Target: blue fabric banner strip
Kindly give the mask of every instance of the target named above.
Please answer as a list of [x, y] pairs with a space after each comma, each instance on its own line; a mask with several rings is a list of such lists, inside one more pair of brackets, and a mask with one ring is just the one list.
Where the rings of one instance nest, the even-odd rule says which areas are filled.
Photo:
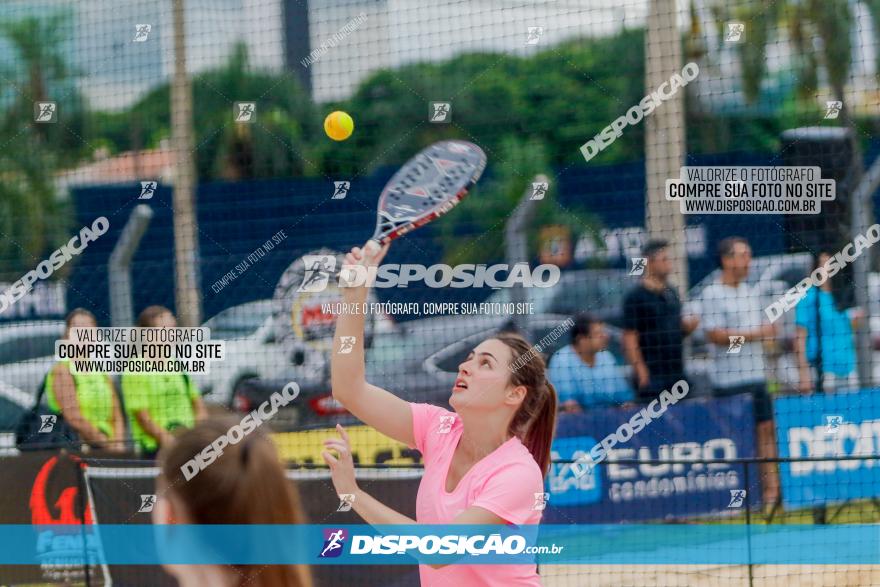
[[184, 564], [461, 564], [679, 564], [880, 564], [880, 525], [839, 525], [835, 526], [708, 524], [700, 525], [564, 525], [521, 526], [421, 525], [392, 526], [250, 525], [246, 526], [144, 525], [52, 526], [0, 525], [0, 565], [82, 565], [87, 559], [93, 564], [125, 565]]

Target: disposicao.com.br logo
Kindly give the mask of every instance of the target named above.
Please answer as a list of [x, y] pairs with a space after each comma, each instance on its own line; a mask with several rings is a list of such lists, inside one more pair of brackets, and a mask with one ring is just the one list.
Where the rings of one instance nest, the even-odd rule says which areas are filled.
[[324, 533], [324, 542], [318, 558], [338, 557], [344, 552], [346, 541], [350, 538], [348, 551], [350, 555], [460, 555], [468, 556], [495, 555], [507, 556], [537, 554], [558, 554], [565, 547], [556, 545], [540, 546], [529, 545], [525, 536], [515, 534], [503, 536], [499, 534], [477, 534], [411, 535], [399, 534], [376, 535], [354, 534], [349, 537], [345, 529], [326, 529]]

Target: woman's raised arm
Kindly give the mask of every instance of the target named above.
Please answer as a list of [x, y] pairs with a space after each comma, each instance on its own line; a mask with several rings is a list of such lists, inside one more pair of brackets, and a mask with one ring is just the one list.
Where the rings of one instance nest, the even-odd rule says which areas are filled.
[[[411, 410], [408, 402], [383, 389], [367, 383], [365, 376], [364, 331], [365, 313], [360, 311], [340, 312], [337, 317], [333, 350], [331, 360], [331, 384], [333, 397], [355, 416], [381, 433], [412, 447], [415, 443], [413, 431]], [[355, 247], [346, 255], [342, 273], [344, 278], [348, 267], [358, 266], [368, 269], [378, 266], [388, 249], [388, 244], [381, 248], [373, 241], [368, 241], [364, 248]], [[366, 303], [369, 289], [369, 282], [347, 287], [344, 280], [340, 280], [340, 287], [347, 309], [361, 308]], [[344, 337], [353, 342], [352, 351], [343, 354], [338, 351]], [[365, 272], [360, 269], [359, 274], [363, 277]]]

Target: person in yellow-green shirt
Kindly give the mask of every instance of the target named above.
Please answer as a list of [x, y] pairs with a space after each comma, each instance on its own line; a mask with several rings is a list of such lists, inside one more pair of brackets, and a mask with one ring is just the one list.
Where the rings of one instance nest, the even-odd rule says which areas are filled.
[[[205, 416], [205, 409], [199, 391], [187, 374], [178, 372], [174, 373], [126, 373], [122, 375], [121, 386], [127, 414], [130, 422], [133, 439], [147, 458], [153, 457], [159, 449], [169, 443], [176, 428], [190, 428]], [[148, 306], [139, 316], [136, 326], [144, 328], [177, 328], [177, 320], [170, 310], [161, 306]]]
[[[83, 441], [96, 448], [102, 448], [115, 452], [124, 452], [124, 421], [119, 401], [110, 377], [105, 373], [72, 373], [68, 359], [56, 363], [47, 375], [45, 381], [45, 394], [49, 409], [54, 413], [63, 415], [64, 419], [77, 433]], [[69, 338], [71, 328], [80, 327], [97, 327], [95, 316], [87, 310], [78, 308], [69, 313], [66, 319], [65, 339]]]

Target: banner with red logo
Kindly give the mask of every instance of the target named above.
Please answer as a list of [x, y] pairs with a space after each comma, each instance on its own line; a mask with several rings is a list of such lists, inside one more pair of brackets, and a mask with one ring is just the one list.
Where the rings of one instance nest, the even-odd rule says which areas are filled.
[[[0, 512], [0, 524], [42, 525], [77, 525], [93, 523], [93, 515], [80, 473], [82, 462], [76, 455], [57, 451], [37, 451], [0, 459]], [[0, 570], [0, 583], [7, 584], [25, 583], [85, 582], [87, 577], [91, 585], [104, 585], [101, 569], [96, 565], [88, 567], [71, 561], [82, 561], [88, 545], [84, 545], [80, 537], [65, 536], [58, 533], [44, 531], [34, 534], [42, 563], [38, 566], [3, 566]]]

